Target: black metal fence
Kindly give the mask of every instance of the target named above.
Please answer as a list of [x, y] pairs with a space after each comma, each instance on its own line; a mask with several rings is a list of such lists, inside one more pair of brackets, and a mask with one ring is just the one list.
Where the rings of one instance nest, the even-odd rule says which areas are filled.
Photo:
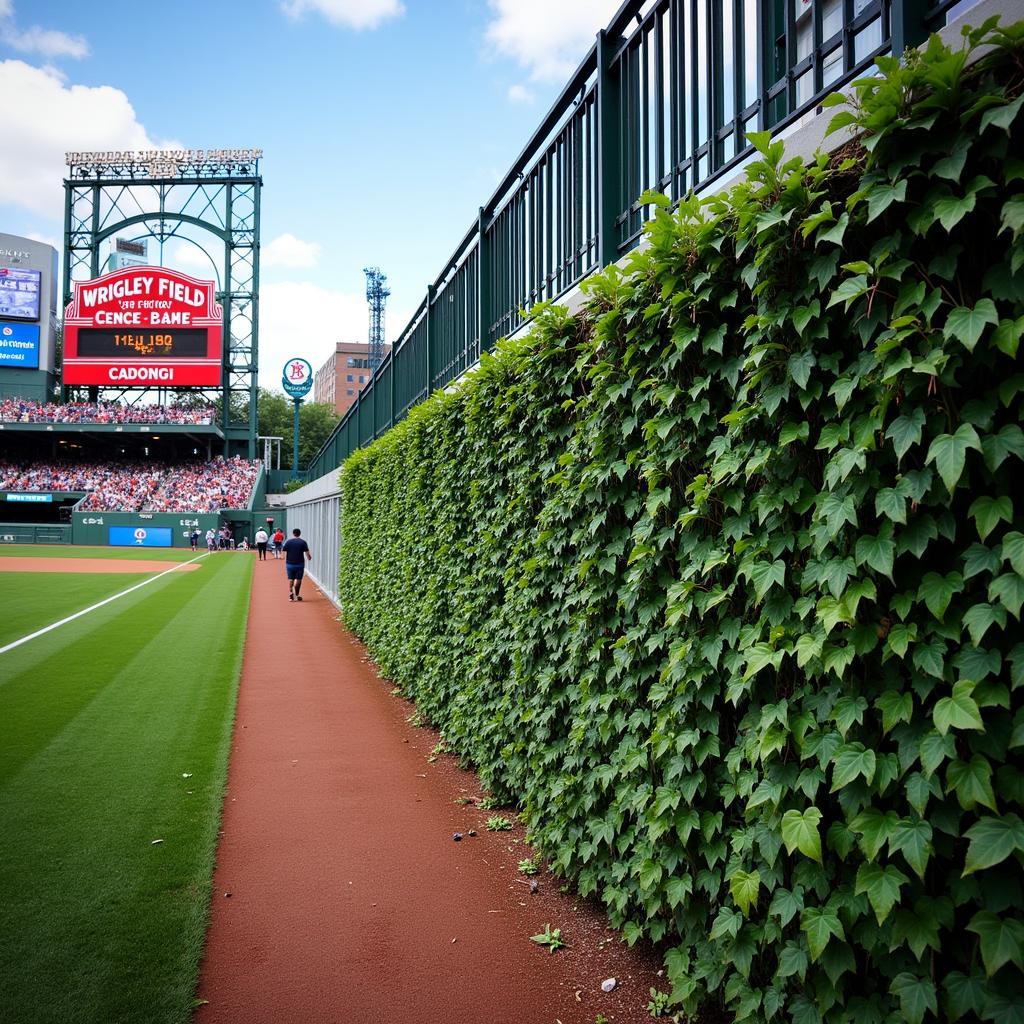
[[645, 190], [656, 189], [676, 200], [715, 181], [751, 157], [746, 133], [768, 129], [780, 134], [816, 108], [824, 96], [871, 65], [876, 56], [919, 43], [977, 0], [689, 0], [627, 0], [604, 30], [454, 252], [370, 381], [307, 470], [306, 479], [318, 478], [405, 417], [411, 407], [459, 376], [499, 339], [521, 327], [534, 304], [559, 297], [594, 269], [612, 263], [638, 244], [650, 209], [635, 202]]

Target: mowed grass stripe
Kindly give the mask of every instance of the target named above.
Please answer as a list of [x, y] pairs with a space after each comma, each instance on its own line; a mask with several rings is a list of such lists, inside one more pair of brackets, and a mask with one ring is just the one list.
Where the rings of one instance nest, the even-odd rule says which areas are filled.
[[[0, 608], [4, 609], [0, 622], [0, 647], [113, 595], [142, 580], [153, 573], [117, 573], [113, 574], [36, 572], [22, 573], [3, 572], [3, 560], [0, 558]], [[8, 675], [4, 664], [0, 662], [0, 681]]]
[[[190, 548], [109, 547], [97, 546], [0, 545], [0, 569], [3, 557], [30, 557], [42, 559], [63, 558], [81, 558], [140, 559], [148, 561], [184, 561], [207, 549], [205, 543], [200, 545], [199, 552], [192, 552]], [[226, 558], [231, 552], [222, 552]]]
[[188, 1022], [208, 915], [209, 890], [243, 642], [253, 561], [224, 557], [193, 573], [175, 573], [2, 657], [0, 699], [0, 821], [0, 1021], [37, 1024], [72, 1022]]

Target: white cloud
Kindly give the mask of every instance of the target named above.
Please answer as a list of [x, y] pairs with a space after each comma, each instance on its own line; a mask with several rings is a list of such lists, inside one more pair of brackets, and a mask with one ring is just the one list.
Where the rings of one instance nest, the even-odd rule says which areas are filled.
[[142, 125], [125, 93], [110, 86], [67, 85], [54, 69], [34, 67], [18, 60], [0, 61], [0, 95], [19, 99], [5, 108], [3, 144], [0, 148], [0, 202], [13, 204], [53, 218], [60, 218], [63, 204], [64, 155], [67, 150], [124, 150], [157, 148]]
[[39, 54], [47, 58], [68, 57], [79, 59], [89, 55], [89, 46], [84, 37], [70, 35], [61, 31], [34, 26], [22, 30], [17, 27], [14, 20], [14, 9], [13, 0], [0, 0], [0, 41], [21, 52]]
[[331, 23], [339, 26], [358, 30], [375, 28], [387, 19], [401, 15], [405, 10], [401, 0], [283, 0], [280, 7], [290, 18], [298, 19], [308, 12], [318, 13]]
[[260, 290], [260, 311], [259, 342], [260, 382], [263, 386], [279, 389], [282, 369], [288, 358], [296, 356], [307, 358], [316, 370], [327, 360], [337, 341], [363, 340], [367, 332], [367, 307], [364, 293], [350, 293], [328, 289], [309, 282], [262, 283]]
[[509, 87], [507, 95], [509, 100], [514, 103], [531, 103], [534, 98], [533, 93], [521, 84], [514, 84]]
[[[279, 390], [282, 368], [288, 359], [295, 356], [305, 357], [317, 371], [332, 353], [336, 342], [366, 342], [368, 330], [368, 311], [364, 290], [353, 293], [327, 289], [310, 282], [261, 283], [259, 341], [260, 385]], [[409, 311], [387, 310], [388, 340], [393, 340], [408, 321]]]
[[[178, 269], [186, 273], [206, 279], [215, 279], [219, 283], [223, 258], [223, 243], [217, 240], [207, 243], [194, 244], [186, 241], [180, 241], [172, 245], [165, 251], [164, 260], [165, 265]], [[149, 239], [150, 246], [154, 246], [155, 240]]]
[[315, 266], [319, 260], [321, 249], [319, 244], [302, 240], [290, 233], [284, 233], [267, 243], [261, 246], [260, 258], [262, 267], [284, 267], [303, 268]]
[[594, 40], [597, 32], [606, 26], [619, 6], [620, 0], [562, 0], [554, 4], [549, 0], [488, 0], [495, 16], [486, 28], [486, 38], [502, 53], [513, 58], [528, 71], [532, 80], [559, 83], [573, 72]]
[[0, 39], [12, 48], [25, 53], [36, 53], [48, 58], [67, 57], [78, 59], [86, 56], [90, 53], [87, 41], [81, 36], [72, 36], [59, 31], [34, 26], [24, 30], [20, 30], [11, 25], [0, 26]]

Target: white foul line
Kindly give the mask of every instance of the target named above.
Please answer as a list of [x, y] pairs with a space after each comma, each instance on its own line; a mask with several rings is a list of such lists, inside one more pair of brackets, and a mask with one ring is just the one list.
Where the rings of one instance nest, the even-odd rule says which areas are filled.
[[[10, 643], [0, 648], [1, 655], [17, 647], [91, 612], [159, 579], [185, 565], [189, 565], [207, 556], [209, 552], [205, 553], [185, 562], [176, 563], [172, 567], [103, 600], [95, 604]], [[2, 562], [0, 562], [0, 571], [2, 571]]]

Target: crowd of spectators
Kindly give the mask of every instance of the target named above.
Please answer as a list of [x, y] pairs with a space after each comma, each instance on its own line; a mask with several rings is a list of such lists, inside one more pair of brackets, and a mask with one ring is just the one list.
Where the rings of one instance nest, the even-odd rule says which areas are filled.
[[59, 423], [208, 425], [214, 422], [215, 411], [213, 407], [187, 408], [154, 404], [148, 405], [129, 405], [118, 402], [95, 402], [43, 403], [21, 398], [0, 399], [0, 422], [21, 423]]
[[58, 460], [20, 465], [0, 460], [0, 490], [13, 491], [88, 492], [79, 508], [84, 511], [214, 512], [224, 508], [244, 508], [248, 503], [260, 471], [260, 464], [235, 457], [168, 465], [137, 461], [88, 463]]

